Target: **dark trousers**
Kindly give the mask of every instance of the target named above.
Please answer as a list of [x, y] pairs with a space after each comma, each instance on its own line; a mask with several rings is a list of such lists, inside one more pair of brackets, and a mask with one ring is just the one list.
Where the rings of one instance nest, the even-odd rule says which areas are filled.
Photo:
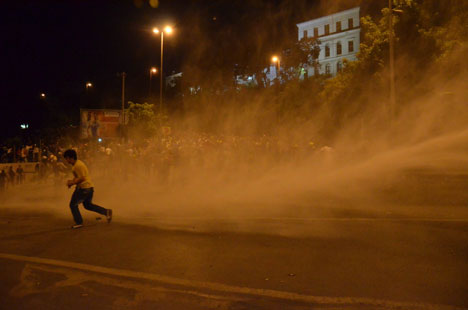
[[76, 188], [71, 198], [70, 207], [74, 220], [78, 224], [82, 224], [83, 220], [78, 207], [82, 202], [85, 208], [86, 209], [103, 215], [107, 215], [107, 209], [97, 205], [93, 204], [92, 201], [94, 190], [93, 188], [83, 188], [85, 189]]

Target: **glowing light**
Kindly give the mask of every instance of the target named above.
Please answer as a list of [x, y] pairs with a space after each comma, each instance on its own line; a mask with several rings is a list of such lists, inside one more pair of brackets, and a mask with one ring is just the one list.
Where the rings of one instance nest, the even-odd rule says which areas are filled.
[[86, 82], [86, 87], [88, 87], [88, 88], [93, 86], [92, 83], [88, 82], [87, 84]]
[[157, 0], [150, 0], [149, 3], [152, 8], [157, 8], [159, 5], [159, 1]]
[[276, 56], [273, 56], [272, 58], [272, 62], [278, 62], [279, 60], [280, 59]]
[[157, 74], [157, 69], [154, 67], [151, 68], [151, 73], [155, 74], [156, 72]]
[[21, 129], [28, 129], [29, 127], [29, 125], [27, 124], [22, 124], [20, 125]]
[[40, 95], [43, 99], [44, 98], [46, 97], [45, 93], [41, 93]]
[[171, 34], [173, 32], [173, 28], [170, 26], [165, 26], [163, 30], [158, 30], [160, 29], [156, 27], [155, 26], [152, 30], [154, 34], [160, 34], [158, 33], [163, 32], [167, 34]]
[[98, 142], [102, 142], [102, 138], [98, 138]]
[[167, 34], [171, 34], [173, 30], [172, 27], [168, 26], [167, 25], [164, 29], [164, 30]]

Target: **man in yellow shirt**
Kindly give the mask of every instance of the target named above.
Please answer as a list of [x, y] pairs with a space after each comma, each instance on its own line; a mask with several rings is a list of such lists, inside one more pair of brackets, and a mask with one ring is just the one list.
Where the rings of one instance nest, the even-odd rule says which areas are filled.
[[75, 223], [72, 227], [74, 229], [83, 227], [83, 220], [77, 205], [82, 203], [87, 210], [93, 211], [106, 216], [108, 223], [110, 223], [112, 219], [112, 210], [103, 208], [103, 207], [93, 204], [92, 201], [94, 190], [94, 186], [89, 176], [88, 170], [86, 166], [82, 161], [77, 159], [77, 154], [75, 150], [69, 149], [64, 152], [64, 157], [67, 162], [72, 165], [72, 170], [74, 177], [73, 179], [67, 181], [67, 186], [69, 187], [76, 185], [75, 190], [71, 198], [70, 207]]

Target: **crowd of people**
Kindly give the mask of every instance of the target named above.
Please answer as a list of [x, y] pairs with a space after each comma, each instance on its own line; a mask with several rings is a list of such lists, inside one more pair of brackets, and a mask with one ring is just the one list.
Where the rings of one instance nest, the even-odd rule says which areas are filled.
[[0, 163], [28, 162], [38, 162], [40, 154], [40, 147], [36, 144], [30, 144], [28, 145], [23, 145], [19, 147], [13, 146], [14, 145], [8, 146], [0, 146]]
[[15, 170], [12, 165], [11, 167], [10, 165], [7, 169], [0, 169], [0, 190], [3, 190], [13, 186], [22, 184], [25, 180], [25, 173], [24, 169], [22, 165], [18, 165]]
[[[48, 147], [41, 148], [36, 144], [30, 144], [18, 147], [14, 146], [0, 146], [0, 191], [32, 181], [45, 181], [46, 179], [48, 169], [56, 166], [53, 159], [57, 157], [48, 151]], [[62, 165], [62, 169], [64, 172], [64, 166], [56, 161], [58, 165]], [[33, 167], [32, 169], [27, 169], [28, 166]]]
[[[296, 141], [263, 135], [256, 136], [215, 135], [196, 133], [167, 133], [150, 139], [134, 140], [123, 142], [117, 139], [99, 142], [87, 140], [72, 144], [59, 142], [40, 147], [34, 146], [27, 146], [19, 149], [19, 153], [27, 155], [18, 157], [19, 161], [27, 163], [31, 160], [36, 163], [33, 174], [28, 180], [35, 182], [45, 182], [52, 181], [57, 184], [63, 183], [70, 169], [64, 161], [63, 154], [64, 150], [71, 148], [76, 150], [80, 157], [90, 168], [96, 177], [107, 176], [114, 174], [122, 176], [123, 181], [149, 179], [165, 184], [173, 182], [183, 182], [185, 176], [192, 174], [207, 174], [226, 178], [242, 171], [244, 176], [264, 171], [279, 163], [292, 162], [321, 153], [329, 151], [326, 146], [319, 148], [311, 141]], [[24, 180], [24, 174], [18, 166], [17, 171], [12, 171], [12, 167], [4, 173], [5, 184], [21, 184]], [[12, 153], [7, 150], [6, 154]]]

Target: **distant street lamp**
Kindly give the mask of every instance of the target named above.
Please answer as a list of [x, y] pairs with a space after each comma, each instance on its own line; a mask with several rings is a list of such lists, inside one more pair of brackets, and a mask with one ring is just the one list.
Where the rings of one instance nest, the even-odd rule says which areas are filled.
[[45, 93], [41, 93], [40, 96], [40, 97], [44, 99], [46, 96], [46, 94]]
[[151, 97], [152, 79], [152, 76], [157, 73], [157, 68], [153, 67], [150, 70], [149, 86], [149, 97]]
[[85, 99], [88, 105], [89, 105], [90, 100], [89, 95], [89, 88], [91, 88], [93, 86], [91, 82], [87, 82], [85, 85], [86, 91], [86, 96], [85, 96], [86, 98]]
[[93, 86], [91, 82], [87, 82], [86, 85], [86, 93], [88, 94], [89, 87], [90, 88]]
[[171, 34], [173, 31], [172, 27], [168, 26], [167, 26], [161, 31], [157, 28], [153, 28], [153, 33], [156, 34], [160, 34], [161, 40], [161, 52], [160, 71], [160, 108], [159, 106], [160, 112], [162, 111], [163, 95], [163, 86], [162, 88], [163, 82], [163, 53], [164, 37], [164, 33], [169, 34]]
[[272, 60], [272, 62], [276, 64], [276, 78], [280, 79], [279, 78], [280, 66], [280, 59], [277, 55], [273, 56], [271, 60]]

